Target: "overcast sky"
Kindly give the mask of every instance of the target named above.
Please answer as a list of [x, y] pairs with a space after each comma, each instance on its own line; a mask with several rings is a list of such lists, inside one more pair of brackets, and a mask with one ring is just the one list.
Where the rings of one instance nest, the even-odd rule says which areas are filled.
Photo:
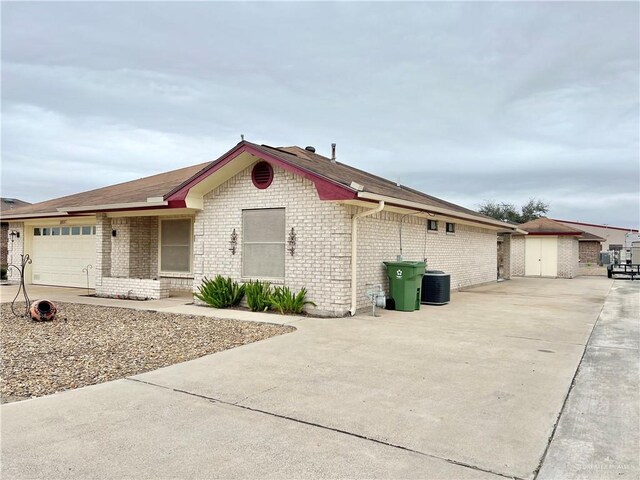
[[91, 189], [217, 158], [240, 140], [240, 133], [253, 142], [274, 145], [314, 145], [319, 153], [329, 155], [331, 142], [337, 142], [338, 160], [475, 210], [486, 200], [523, 204], [532, 196], [551, 203], [550, 217], [636, 228], [640, 222], [639, 3], [163, 3], [2, 3], [2, 195], [34, 202]]

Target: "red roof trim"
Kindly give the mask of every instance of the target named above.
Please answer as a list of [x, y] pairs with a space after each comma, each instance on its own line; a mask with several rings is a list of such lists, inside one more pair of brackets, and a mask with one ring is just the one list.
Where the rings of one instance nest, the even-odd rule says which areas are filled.
[[568, 221], [556, 219], [552, 220], [562, 223], [572, 224], [577, 225], [581, 225], [600, 228], [612, 230], [618, 230], [628, 232], [639, 232], [638, 229], [629, 228], [617, 227], [602, 225], [586, 223], [572, 221]]
[[170, 209], [184, 207], [186, 198], [191, 188], [196, 185], [243, 153], [248, 153], [286, 170], [297, 174], [313, 182], [321, 200], [346, 200], [356, 198], [357, 193], [352, 189], [315, 173], [311, 172], [243, 142], [241, 142], [207, 167], [165, 195], [164, 199], [168, 201]]

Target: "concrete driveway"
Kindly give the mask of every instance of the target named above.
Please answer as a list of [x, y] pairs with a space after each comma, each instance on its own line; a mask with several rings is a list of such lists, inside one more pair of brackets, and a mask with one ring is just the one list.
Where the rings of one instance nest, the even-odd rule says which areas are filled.
[[590, 335], [613, 281], [607, 278], [518, 279], [454, 294], [450, 305], [407, 313], [383, 311], [380, 319], [367, 316], [339, 319], [308, 318], [295, 321], [296, 332], [130, 378], [64, 393], [2, 406], [2, 478], [338, 478], [532, 478], [537, 473]]

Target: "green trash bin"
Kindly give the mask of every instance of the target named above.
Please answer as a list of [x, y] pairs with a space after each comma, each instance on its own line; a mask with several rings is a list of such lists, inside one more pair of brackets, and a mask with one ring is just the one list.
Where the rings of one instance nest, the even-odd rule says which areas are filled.
[[396, 261], [394, 262], [383, 262], [387, 268], [387, 275], [389, 279], [389, 283], [390, 295], [393, 299], [395, 303], [395, 309], [401, 311], [412, 311], [420, 309], [421, 289], [422, 277], [425, 271], [426, 266], [425, 262], [419, 261]]

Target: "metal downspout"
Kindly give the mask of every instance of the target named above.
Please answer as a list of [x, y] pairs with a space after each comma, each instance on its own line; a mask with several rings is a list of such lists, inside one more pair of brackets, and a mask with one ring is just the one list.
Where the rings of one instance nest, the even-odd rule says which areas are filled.
[[351, 307], [349, 311], [351, 316], [355, 315], [357, 307], [357, 219], [375, 214], [383, 210], [385, 205], [384, 201], [379, 201], [378, 206], [374, 209], [356, 214], [352, 217], [352, 234], [351, 239], [352, 243], [351, 254]]

